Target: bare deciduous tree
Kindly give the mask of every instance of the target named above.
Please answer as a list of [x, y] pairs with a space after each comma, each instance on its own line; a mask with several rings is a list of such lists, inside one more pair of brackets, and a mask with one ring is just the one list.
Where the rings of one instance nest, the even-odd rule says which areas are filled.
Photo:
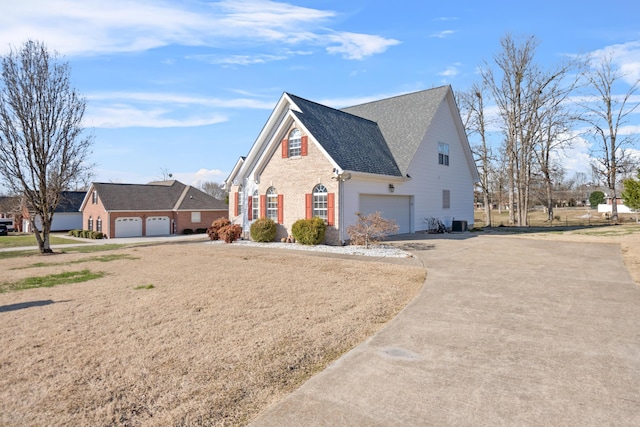
[[632, 135], [623, 135], [620, 128], [627, 123], [628, 116], [635, 111], [640, 103], [632, 101], [632, 95], [637, 91], [640, 81], [633, 83], [624, 95], [617, 96], [614, 92], [617, 86], [624, 76], [620, 71], [615, 69], [613, 63], [613, 59], [610, 55], [605, 57], [591, 69], [584, 74], [588, 86], [596, 92], [596, 103], [583, 102], [583, 106], [586, 112], [582, 119], [591, 126], [591, 134], [595, 142], [593, 169], [601, 181], [611, 191], [612, 205], [611, 219], [618, 219], [617, 206], [617, 182], [627, 174], [635, 170], [636, 164], [629, 155], [628, 147], [633, 143]]
[[225, 200], [228, 196], [228, 192], [225, 190], [223, 185], [215, 182], [207, 181], [200, 184], [200, 188], [202, 191], [219, 200]]
[[41, 218], [42, 230], [36, 230], [35, 217], [31, 215], [31, 221], [41, 253], [51, 253], [49, 237], [54, 211], [60, 201], [61, 192], [69, 187], [71, 183], [81, 181], [83, 175], [91, 168], [85, 162], [90, 151], [91, 137], [85, 135], [81, 122], [84, 114], [86, 102], [70, 84], [70, 71], [68, 63], [59, 61], [56, 53], [50, 54], [43, 42], [28, 41], [19, 49], [11, 48], [10, 52], [2, 58], [2, 75], [0, 93], [0, 140], [3, 148], [0, 152], [0, 174], [5, 183], [14, 193], [23, 195], [30, 210]]
[[530, 183], [537, 166], [547, 170], [546, 179], [551, 190], [551, 153], [568, 141], [560, 138], [567, 125], [567, 117], [563, 110], [564, 101], [573, 88], [573, 84], [565, 86], [563, 80], [574, 67], [574, 63], [564, 64], [551, 71], [541, 70], [534, 60], [538, 42], [534, 37], [528, 37], [519, 43], [507, 34], [501, 41], [502, 51], [493, 58], [498, 69], [495, 71], [487, 64], [481, 71], [483, 83], [491, 94], [496, 104], [504, 138], [502, 151], [505, 155], [509, 197], [509, 224], [528, 225], [528, 210], [530, 202]]
[[485, 224], [486, 227], [492, 227], [491, 213], [490, 184], [490, 178], [493, 168], [493, 157], [491, 148], [487, 140], [487, 119], [485, 113], [484, 101], [486, 97], [486, 91], [484, 85], [473, 84], [469, 91], [458, 95], [458, 99], [460, 106], [464, 113], [464, 124], [466, 129], [469, 133], [477, 135], [480, 140], [480, 142], [472, 146], [472, 149], [478, 169], [480, 177], [480, 186], [483, 197]]

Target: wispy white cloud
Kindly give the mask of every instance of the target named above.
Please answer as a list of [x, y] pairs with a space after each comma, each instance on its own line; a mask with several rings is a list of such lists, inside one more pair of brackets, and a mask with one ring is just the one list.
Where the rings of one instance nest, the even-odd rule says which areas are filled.
[[443, 71], [439, 72], [438, 75], [445, 77], [454, 77], [458, 75], [459, 73], [459, 68], [461, 65], [460, 63], [456, 63], [446, 67]]
[[88, 104], [85, 116], [85, 125], [89, 127], [104, 128], [150, 127], [154, 128], [204, 126], [228, 121], [227, 115], [215, 111], [221, 109], [262, 109], [269, 110], [273, 108], [273, 102], [246, 97], [225, 99], [170, 93], [144, 92], [95, 92], [87, 95]]
[[445, 38], [455, 33], [457, 31], [451, 30], [444, 30], [439, 32], [438, 32], [431, 35], [430, 37], [437, 38]]
[[590, 56], [596, 60], [602, 59], [610, 57], [614, 65], [616, 65], [624, 76], [624, 79], [627, 83], [632, 84], [640, 80], [640, 40], [619, 44], [611, 45], [601, 49], [591, 52]]
[[[45, 41], [48, 47], [66, 55], [93, 55], [143, 51], [170, 45], [215, 47], [276, 45], [281, 46], [305, 45], [326, 47], [328, 52], [342, 54], [345, 59], [359, 59], [382, 52], [399, 41], [375, 35], [333, 31], [327, 27], [336, 14], [332, 11], [293, 5], [289, 3], [266, 0], [226, 0], [214, 2], [196, 1], [139, 0], [134, 2], [126, 0], [113, 0], [106, 2], [99, 0], [33, 0], [26, 2], [13, 2], [3, 5], [0, 21], [0, 39], [8, 43], [0, 48], [0, 52], [8, 50], [9, 45], [18, 46], [28, 38]], [[277, 53], [274, 58], [262, 57], [263, 61], [279, 59]], [[252, 57], [243, 59], [250, 62]]]
[[219, 55], [198, 55], [188, 56], [187, 59], [196, 59], [210, 64], [231, 65], [242, 65], [263, 64], [274, 61], [285, 60], [289, 56], [281, 55], [255, 54], [257, 55], [234, 55], [223, 57]]
[[213, 114], [193, 116], [189, 116], [182, 118], [176, 118], [172, 110], [160, 108], [141, 108], [137, 106], [122, 104], [114, 104], [114, 105], [99, 107], [92, 107], [88, 108], [83, 120], [86, 127], [101, 128], [121, 128], [142, 127], [153, 128], [186, 127], [204, 126], [224, 122], [228, 120], [226, 116], [218, 114]]
[[327, 52], [334, 54], [340, 54], [347, 59], [355, 59], [360, 60], [368, 56], [384, 52], [391, 46], [399, 44], [400, 41], [393, 39], [389, 39], [374, 35], [370, 35], [345, 32], [341, 32], [327, 36], [328, 39], [338, 44], [337, 46], [331, 46], [327, 47]]
[[195, 105], [211, 107], [230, 108], [273, 109], [273, 103], [249, 98], [244, 98], [224, 99], [167, 93], [141, 92], [95, 92], [87, 95], [87, 99], [91, 101], [120, 101], [122, 102], [129, 101], [155, 103], [164, 105], [171, 104], [186, 106]]
[[221, 183], [225, 179], [228, 174], [229, 173], [218, 169], [208, 169], [202, 168], [194, 173], [184, 172], [179, 172], [174, 174], [174, 178], [184, 183], [191, 185], [195, 187], [200, 187], [203, 183], [208, 182], [216, 182]]

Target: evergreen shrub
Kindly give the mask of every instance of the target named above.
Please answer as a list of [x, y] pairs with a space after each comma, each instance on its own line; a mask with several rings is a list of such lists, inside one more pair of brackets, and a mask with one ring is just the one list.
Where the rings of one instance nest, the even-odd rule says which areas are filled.
[[296, 241], [305, 245], [317, 245], [323, 242], [325, 237], [326, 227], [324, 220], [318, 217], [315, 217], [311, 219], [301, 219], [295, 222], [292, 227], [292, 234]]

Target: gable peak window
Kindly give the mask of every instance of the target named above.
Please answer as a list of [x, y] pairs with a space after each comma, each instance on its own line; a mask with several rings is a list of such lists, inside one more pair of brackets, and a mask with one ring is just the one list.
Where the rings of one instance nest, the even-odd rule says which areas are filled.
[[297, 157], [301, 156], [302, 140], [302, 136], [300, 130], [296, 128], [290, 132], [288, 140], [288, 151], [289, 157]]
[[448, 144], [440, 142], [438, 144], [438, 163], [441, 165], [449, 166], [449, 144]]
[[92, 204], [97, 204], [98, 202], [98, 197], [97, 192], [95, 189], [92, 194]]

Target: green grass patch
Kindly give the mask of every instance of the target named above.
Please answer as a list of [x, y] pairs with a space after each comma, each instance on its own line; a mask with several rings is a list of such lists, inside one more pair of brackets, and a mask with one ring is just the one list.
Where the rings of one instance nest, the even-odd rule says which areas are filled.
[[134, 290], [149, 289], [153, 289], [155, 288], [153, 284], [150, 284], [146, 285], [140, 285], [134, 288]]
[[24, 267], [18, 267], [10, 269], [12, 270], [18, 270], [23, 269], [45, 267], [77, 264], [94, 261], [99, 262], [109, 262], [119, 260], [125, 260], [123, 259], [132, 260], [139, 259], [138, 257], [134, 257], [128, 254], [109, 254], [103, 255], [95, 256], [84, 259], [65, 262], [40, 262], [34, 263]]
[[63, 253], [89, 253], [107, 251], [112, 250], [119, 249], [132, 245], [120, 244], [101, 244], [97, 245], [90, 245], [64, 248]]
[[64, 284], [79, 283], [103, 277], [106, 273], [102, 272], [92, 272], [89, 270], [81, 270], [79, 271], [72, 271], [63, 273], [46, 275], [27, 278], [13, 282], [4, 282], [0, 283], [0, 293], [29, 289], [45, 287], [51, 287]]
[[[32, 246], [37, 247], [38, 245], [35, 235], [31, 234], [11, 234], [7, 236], [0, 236], [0, 249], [7, 248], [27, 247]], [[82, 245], [88, 242], [80, 241], [66, 238], [55, 235], [50, 235], [50, 245], [69, 244], [75, 244]]]

